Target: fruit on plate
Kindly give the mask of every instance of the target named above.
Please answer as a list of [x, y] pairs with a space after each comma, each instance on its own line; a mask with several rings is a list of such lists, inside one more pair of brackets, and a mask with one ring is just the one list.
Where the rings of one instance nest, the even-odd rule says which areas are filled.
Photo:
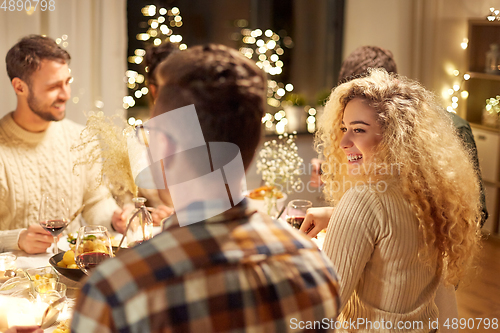
[[63, 259], [57, 263], [57, 265], [58, 267], [74, 269], [79, 269], [77, 265], [76, 264], [74, 256], [74, 251], [72, 250], [68, 250], [70, 251], [66, 251], [63, 256]]
[[52, 290], [52, 284], [57, 281], [55, 276], [51, 273], [47, 273], [42, 275], [39, 274], [35, 274], [32, 278], [33, 286], [43, 293]]

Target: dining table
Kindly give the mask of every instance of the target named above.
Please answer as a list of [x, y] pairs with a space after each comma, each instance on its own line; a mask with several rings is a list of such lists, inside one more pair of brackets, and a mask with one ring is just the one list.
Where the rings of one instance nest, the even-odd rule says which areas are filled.
[[[71, 318], [72, 312], [72, 308], [75, 303], [79, 291], [83, 285], [85, 278], [80, 281], [74, 281], [65, 277], [64, 275], [59, 274], [59, 281], [66, 285], [67, 289], [66, 291], [67, 303], [64, 309], [60, 314], [58, 320], [50, 327], [44, 330], [44, 333], [52, 333], [61, 321]], [[16, 255], [15, 265], [16, 269], [20, 269], [24, 270], [32, 268], [36, 268], [50, 266], [49, 259], [54, 255], [53, 247], [49, 247], [45, 253], [35, 254], [29, 254], [20, 250], [10, 252]], [[312, 240], [320, 248], [322, 247], [325, 235], [324, 231], [317, 234], [319, 235]], [[58, 248], [64, 251], [69, 249], [66, 237], [62, 237], [58, 243]], [[161, 227], [154, 227], [153, 234], [155, 235], [161, 232]], [[283, 219], [282, 223], [286, 223]]]
[[[65, 277], [64, 275], [58, 273], [59, 281], [66, 285], [67, 288], [66, 293], [67, 300], [65, 308], [60, 314], [58, 320], [50, 327], [44, 330], [44, 333], [52, 333], [60, 322], [67, 319], [70, 319], [72, 314], [72, 309], [78, 295], [79, 291], [83, 285], [84, 278], [80, 281], [74, 281]], [[36, 268], [50, 266], [49, 260], [54, 254], [54, 244], [43, 253], [37, 254], [29, 254], [21, 250], [9, 251], [16, 256], [15, 265], [16, 269], [20, 269], [25, 270], [31, 268]], [[67, 236], [63, 236], [59, 240], [57, 244], [59, 251], [66, 251], [70, 249]], [[113, 242], [119, 243], [122, 236], [121, 234], [111, 230], [110, 235]], [[162, 231], [162, 226], [154, 226], [152, 232], [154, 237]]]
[[[82, 282], [70, 280], [64, 276], [59, 274], [59, 282], [61, 282], [67, 287], [66, 292], [67, 301], [56, 322], [50, 327], [45, 329], [43, 333], [52, 333], [56, 328], [60, 322], [71, 317], [72, 313], [72, 309], [79, 291], [82, 285]], [[21, 250], [13, 251], [9, 251], [16, 256], [15, 265], [16, 270], [20, 269], [25, 270], [32, 268], [36, 268], [50, 266], [49, 259], [54, 255], [53, 251], [53, 247], [49, 247], [45, 253], [35, 254], [29, 254]], [[8, 297], [10, 295], [4, 295]]]

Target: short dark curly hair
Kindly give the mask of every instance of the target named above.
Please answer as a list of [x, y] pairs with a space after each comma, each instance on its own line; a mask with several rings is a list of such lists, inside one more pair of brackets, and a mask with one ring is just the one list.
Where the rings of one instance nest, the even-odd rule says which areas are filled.
[[63, 63], [69, 63], [71, 58], [68, 52], [58, 46], [54, 40], [48, 37], [39, 35], [30, 35], [23, 38], [9, 50], [6, 56], [6, 64], [7, 72], [11, 81], [17, 77], [29, 84], [31, 75], [39, 69], [43, 60], [51, 60]]
[[361, 46], [353, 51], [343, 62], [339, 74], [339, 83], [343, 83], [357, 77], [368, 75], [368, 68], [384, 68], [389, 73], [393, 73], [397, 74], [397, 67], [393, 55], [391, 51], [377, 46]]
[[146, 77], [147, 83], [153, 85], [158, 86], [157, 80], [155, 75], [156, 69], [160, 63], [164, 60], [171, 54], [179, 51], [179, 47], [178, 43], [173, 43], [166, 41], [168, 42], [164, 42], [158, 46], [151, 46], [146, 50], [146, 54], [144, 59], [144, 63], [146, 67]]
[[170, 55], [158, 68], [157, 76], [162, 78], [165, 82], [159, 93], [154, 113], [158, 115], [193, 103], [196, 109], [203, 133], [206, 142], [230, 142], [239, 146], [245, 168], [249, 166], [261, 137], [261, 120], [265, 112], [265, 94], [267, 83], [264, 73], [254, 62], [245, 57], [238, 51], [222, 45], [209, 44], [205, 46], [195, 46], [175, 54]]

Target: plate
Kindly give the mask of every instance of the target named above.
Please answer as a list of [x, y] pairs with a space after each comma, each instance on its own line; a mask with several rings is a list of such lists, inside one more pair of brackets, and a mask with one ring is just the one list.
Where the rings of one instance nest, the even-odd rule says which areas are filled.
[[[267, 210], [265, 206], [265, 201], [260, 199], [253, 199], [247, 196], [249, 192], [247, 191], [243, 193], [248, 203], [248, 207], [251, 209], [255, 209], [266, 214], [267, 214]], [[283, 197], [279, 199], [277, 199], [277, 203], [276, 201], [278, 211], [280, 211], [286, 203], [287, 201], [287, 194], [283, 192]]]

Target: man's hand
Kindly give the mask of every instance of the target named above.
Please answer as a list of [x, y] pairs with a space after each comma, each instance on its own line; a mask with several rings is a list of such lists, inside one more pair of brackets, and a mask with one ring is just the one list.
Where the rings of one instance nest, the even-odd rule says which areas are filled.
[[53, 236], [47, 231], [37, 224], [29, 226], [26, 230], [21, 231], [19, 238], [18, 243], [19, 248], [29, 254], [34, 254], [46, 252], [47, 248], [50, 247], [53, 241]]
[[327, 228], [328, 224], [333, 212], [333, 207], [320, 207], [318, 208], [309, 208], [307, 211], [306, 216], [299, 230], [307, 234], [311, 238], [315, 236], [322, 230]]
[[120, 208], [116, 209], [112, 216], [112, 220], [111, 222], [114, 229], [116, 231], [120, 233], [124, 234], [125, 230], [126, 230], [127, 222], [129, 218], [131, 213], [134, 209], [134, 205], [130, 204], [126, 204], [123, 208]]
[[174, 213], [174, 209], [170, 207], [163, 205], [159, 205], [158, 207], [153, 209], [151, 213], [153, 220], [154, 225], [158, 225], [157, 226], [161, 225], [161, 221], [165, 218], [169, 217], [170, 216]]

